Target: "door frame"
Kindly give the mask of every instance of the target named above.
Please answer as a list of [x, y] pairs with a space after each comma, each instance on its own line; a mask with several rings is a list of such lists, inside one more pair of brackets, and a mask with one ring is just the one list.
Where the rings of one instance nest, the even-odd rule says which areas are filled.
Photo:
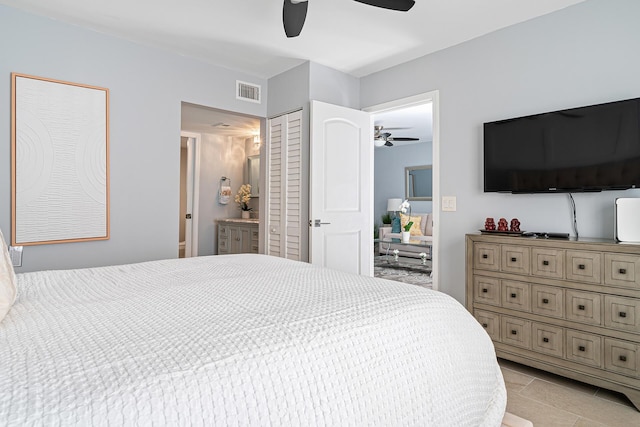
[[[432, 149], [433, 194], [432, 205], [432, 211], [434, 224], [433, 229], [433, 239], [431, 251], [432, 257], [432, 288], [437, 291], [439, 287], [439, 282], [438, 282], [440, 266], [439, 248], [441, 220], [440, 219], [440, 157], [439, 92], [438, 90], [428, 92], [424, 93], [391, 101], [364, 108], [361, 110], [368, 112], [373, 116], [377, 113], [394, 110], [398, 110], [417, 105], [428, 103], [432, 103], [433, 136]], [[372, 200], [371, 213], [373, 218], [373, 202]]]
[[[193, 178], [191, 181], [192, 186], [188, 185], [190, 181], [187, 176], [187, 183], [186, 190], [188, 200], [191, 195], [192, 204], [191, 209], [191, 233], [185, 233], [185, 257], [191, 257], [198, 256], [198, 219], [199, 203], [200, 181], [200, 158], [201, 134], [187, 131], [181, 131], [179, 136], [188, 138], [187, 147], [187, 159], [193, 159]], [[187, 213], [189, 213], [189, 206], [187, 206]]]

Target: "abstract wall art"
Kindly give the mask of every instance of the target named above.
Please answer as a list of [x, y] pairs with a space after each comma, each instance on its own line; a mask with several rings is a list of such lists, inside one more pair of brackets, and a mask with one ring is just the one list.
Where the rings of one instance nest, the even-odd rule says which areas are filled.
[[12, 186], [12, 233], [11, 240], [13, 245], [33, 245], [109, 239], [109, 89], [15, 73], [12, 73], [11, 178]]

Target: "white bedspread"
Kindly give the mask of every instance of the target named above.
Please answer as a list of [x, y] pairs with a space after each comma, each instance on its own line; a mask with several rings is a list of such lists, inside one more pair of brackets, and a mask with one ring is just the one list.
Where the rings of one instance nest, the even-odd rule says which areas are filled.
[[287, 260], [259, 255], [226, 255], [77, 270], [18, 274], [18, 299], [0, 327], [0, 425], [115, 425], [326, 426], [500, 426], [506, 403], [506, 392], [489, 337], [460, 304], [446, 295], [415, 286], [342, 273]]

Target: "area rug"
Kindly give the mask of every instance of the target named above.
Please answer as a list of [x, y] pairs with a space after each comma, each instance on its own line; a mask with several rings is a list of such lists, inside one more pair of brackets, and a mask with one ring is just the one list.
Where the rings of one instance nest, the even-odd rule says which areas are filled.
[[394, 261], [392, 257], [379, 256], [374, 258], [374, 276], [385, 279], [407, 283], [431, 289], [432, 287], [431, 269], [430, 265], [421, 265], [419, 260], [405, 260], [401, 258], [399, 261]]

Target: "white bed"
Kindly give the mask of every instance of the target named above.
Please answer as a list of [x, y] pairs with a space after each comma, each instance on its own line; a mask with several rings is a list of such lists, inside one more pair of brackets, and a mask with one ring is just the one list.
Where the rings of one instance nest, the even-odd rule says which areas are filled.
[[506, 391], [491, 341], [482, 328], [461, 305], [445, 294], [406, 284], [346, 274], [293, 261], [261, 255], [228, 255], [152, 262], [99, 268], [17, 274], [17, 299], [0, 325], [0, 425], [210, 425], [233, 426], [499, 426], [505, 411]]

